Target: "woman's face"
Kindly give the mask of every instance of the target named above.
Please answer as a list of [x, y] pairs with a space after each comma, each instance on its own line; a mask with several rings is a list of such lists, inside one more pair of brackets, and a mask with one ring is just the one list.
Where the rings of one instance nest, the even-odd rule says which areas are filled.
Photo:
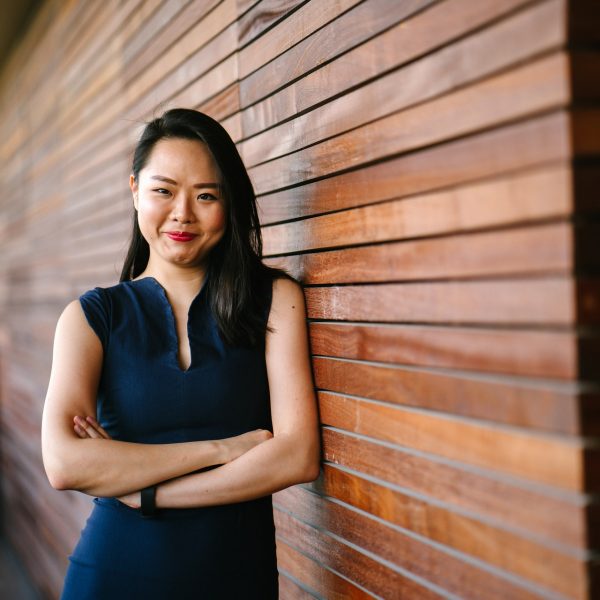
[[137, 184], [131, 174], [130, 183], [141, 232], [150, 247], [150, 261], [160, 260], [181, 266], [192, 267], [204, 264], [211, 249], [217, 244], [224, 234], [226, 227], [225, 201], [220, 190], [221, 175], [206, 145], [199, 141], [177, 138], [162, 139], [156, 143], [144, 168], [140, 170]]

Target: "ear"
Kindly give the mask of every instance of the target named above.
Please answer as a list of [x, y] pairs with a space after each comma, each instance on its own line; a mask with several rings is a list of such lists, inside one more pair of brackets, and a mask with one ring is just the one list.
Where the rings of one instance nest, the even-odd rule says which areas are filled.
[[129, 183], [130, 187], [133, 197], [134, 207], [137, 212], [138, 209], [138, 186], [137, 182], [136, 182], [133, 174], [130, 174], [130, 179]]

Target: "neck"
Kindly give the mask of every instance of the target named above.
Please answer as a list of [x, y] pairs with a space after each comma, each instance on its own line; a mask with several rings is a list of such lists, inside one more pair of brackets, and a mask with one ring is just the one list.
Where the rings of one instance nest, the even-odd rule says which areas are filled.
[[148, 265], [138, 277], [139, 279], [149, 276], [154, 277], [165, 289], [169, 297], [179, 300], [184, 304], [194, 298], [198, 293], [205, 279], [207, 270], [206, 266], [185, 268], [172, 265], [158, 265], [150, 260]]

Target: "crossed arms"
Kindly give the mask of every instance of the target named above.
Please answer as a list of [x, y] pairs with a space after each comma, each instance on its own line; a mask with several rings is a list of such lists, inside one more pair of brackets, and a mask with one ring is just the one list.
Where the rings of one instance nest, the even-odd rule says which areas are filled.
[[[319, 474], [320, 445], [317, 410], [309, 358], [304, 298], [301, 287], [285, 277], [274, 281], [269, 325], [275, 329], [266, 336], [266, 361], [271, 401], [273, 433], [261, 430], [226, 439], [169, 444], [138, 444], [110, 439], [93, 419], [79, 422], [79, 432], [74, 426], [76, 417], [90, 417], [96, 413], [95, 400], [102, 364], [102, 345], [89, 325], [77, 299], [67, 306], [58, 321], [55, 335], [52, 368], [42, 419], [42, 454], [47, 475], [52, 486], [59, 490], [72, 489], [96, 496], [115, 496], [131, 506], [139, 506], [139, 489], [158, 483], [156, 501], [159, 508], [188, 508], [245, 501], [267, 495], [294, 484], [314, 480]], [[221, 466], [199, 473], [193, 472], [211, 465]]]

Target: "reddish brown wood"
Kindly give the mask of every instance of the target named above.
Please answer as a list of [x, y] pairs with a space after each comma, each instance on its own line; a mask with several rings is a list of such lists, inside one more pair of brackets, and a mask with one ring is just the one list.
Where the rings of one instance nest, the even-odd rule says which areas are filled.
[[283, 574], [291, 574], [295, 580], [305, 582], [308, 587], [315, 592], [315, 596], [336, 600], [344, 600], [348, 598], [359, 600], [367, 600], [374, 597], [332, 571], [324, 567], [296, 550], [281, 539], [278, 539], [277, 546], [278, 567]]
[[[280, 50], [289, 46], [290, 42], [285, 36], [285, 27], [281, 31], [281, 35], [274, 40], [275, 48], [258, 55], [256, 60], [242, 58], [243, 75], [251, 74], [241, 82], [241, 101], [243, 106], [250, 105], [316, 67], [321, 63], [332, 59], [382, 31], [390, 25], [406, 18], [433, 2], [433, 0], [411, 0], [399, 4], [391, 0], [361, 3], [356, 0], [343, 0], [323, 11], [323, 7], [309, 6], [306, 10], [309, 16], [305, 25], [301, 20], [294, 24], [293, 30], [296, 38], [302, 40], [278, 58], [273, 58]], [[327, 25], [323, 21], [323, 16], [330, 18], [337, 16], [342, 9], [358, 5]], [[260, 52], [259, 48], [250, 48], [254, 55]], [[303, 16], [302, 11], [291, 17]], [[257, 66], [262, 67], [254, 71]]]
[[326, 358], [313, 358], [316, 386], [322, 389], [383, 401], [405, 406], [442, 411], [446, 413], [552, 432], [575, 434], [582, 429], [579, 401], [575, 386], [542, 386], [534, 387], [529, 382], [520, 384], [508, 380], [474, 377], [470, 374], [448, 374], [444, 372], [376, 365], [348, 360], [337, 360]]
[[89, 511], [89, 497], [50, 489], [41, 462], [39, 429], [56, 321], [65, 304], [90, 287], [117, 283], [132, 214], [128, 181], [132, 148], [144, 122], [170, 106], [194, 106], [218, 118], [237, 143], [256, 183], [267, 263], [283, 265], [305, 285], [312, 358], [322, 421], [324, 469], [318, 481], [275, 494], [282, 597], [365, 597], [396, 598], [479, 597], [592, 598], [600, 514], [596, 493], [600, 486], [598, 364], [599, 255], [597, 251], [600, 138], [597, 11], [592, 0], [436, 0], [345, 0], [328, 3], [278, 0], [56, 2], [47, 0], [0, 73], [0, 165], [7, 193], [0, 199], [3, 262], [0, 271], [0, 413], [5, 529], [48, 599], [58, 597], [68, 556]]
[[426, 496], [468, 512], [475, 518], [489, 518], [521, 531], [523, 535], [534, 534], [541, 540], [552, 541], [581, 548], [586, 548], [585, 502], [576, 496], [555, 495], [521, 480], [517, 480], [448, 461], [443, 461], [436, 457], [413, 452], [410, 448], [395, 449], [386, 444], [328, 428], [323, 429], [324, 456], [326, 460]]
[[347, 545], [324, 532], [308, 525], [288, 514], [275, 508], [275, 517], [278, 539], [283, 539], [287, 544], [320, 563], [338, 572], [342, 575], [357, 583], [373, 594], [381, 597], [417, 600], [439, 600], [442, 596], [423, 584]]
[[[565, 54], [557, 53], [430, 101], [383, 118], [299, 151], [250, 168], [250, 174], [258, 194], [269, 192], [352, 168], [390, 156], [406, 152], [475, 132], [483, 128], [530, 116], [538, 112], [565, 107], [570, 99], [570, 91], [566, 81], [568, 62]], [[589, 151], [594, 147], [592, 134], [587, 132], [595, 113], [581, 115], [581, 152]], [[263, 140], [264, 144], [274, 143], [272, 138]]]
[[[410, 97], [417, 92], [425, 93], [429, 97], [459, 82], [469, 72], [475, 77], [483, 72], [480, 62], [493, 69], [563, 43], [565, 39], [562, 4], [559, 0], [539, 4], [497, 23], [493, 23], [490, 30], [476, 30], [522, 4], [524, 0], [515, 0], [500, 3], [487, 0], [475, 3], [462, 0], [449, 2], [440, 2], [389, 29], [362, 44], [326, 63], [263, 100], [246, 108], [243, 113], [244, 131], [245, 137], [249, 137], [369, 80], [424, 55], [428, 55], [421, 61], [417, 61], [402, 70], [402, 77], [407, 77], [404, 86], [392, 88], [395, 96]], [[255, 57], [253, 47], [251, 53], [242, 52], [240, 69], [245, 74], [248, 56]], [[453, 38], [469, 34], [474, 28], [476, 32], [471, 39], [457, 41]], [[359, 113], [381, 104], [367, 102]], [[530, 31], [533, 25], [539, 28], [539, 36], [531, 36]], [[438, 54], [432, 56], [427, 53], [447, 44]], [[371, 86], [365, 86], [356, 92], [368, 92]], [[330, 111], [335, 103], [329, 103], [326, 109]], [[345, 96], [338, 99], [343, 104]]]
[[[531, 325], [573, 325], [576, 319], [575, 294], [571, 279], [558, 277], [524, 280], [478, 281], [365, 285], [351, 285], [307, 288], [305, 292], [309, 319], [349, 320], [382, 322], [451, 323], [467, 323], [480, 324], [489, 323]], [[596, 305], [592, 302], [595, 285], [591, 282], [585, 286], [580, 286], [580, 309], [590, 323], [597, 316]]]
[[152, 27], [148, 33], [152, 34], [152, 44], [134, 58], [130, 55], [125, 54], [125, 71], [124, 75], [127, 82], [131, 81], [146, 69], [168, 50], [175, 40], [182, 37], [190, 28], [203, 21], [210, 12], [219, 4], [219, 0], [210, 0], [200, 3], [192, 2], [187, 4], [184, 9], [179, 12], [174, 19], [167, 21], [155, 21]]
[[[528, 181], [526, 172], [522, 187], [517, 180], [515, 192], [518, 206], [525, 202], [543, 205], [542, 198], [548, 198], [549, 205], [558, 209], [557, 214], [566, 214], [572, 209], [571, 170], [562, 162], [569, 156], [569, 120], [563, 113], [550, 115], [487, 132], [406, 155], [399, 158], [345, 173], [261, 197], [260, 204], [263, 224], [281, 220], [322, 213], [421, 193], [461, 184], [495, 175], [551, 162], [560, 162], [560, 168], [533, 172]], [[505, 152], [508, 146], [512, 152]]]
[[[312, 352], [317, 355], [427, 367], [437, 367], [564, 379], [576, 378], [578, 356], [588, 356], [591, 350], [578, 352], [575, 334], [562, 332], [485, 329], [438, 326], [354, 324], [327, 322], [311, 322], [309, 326]], [[563, 412], [560, 423], [555, 421], [553, 427], [564, 428], [565, 433], [576, 433], [578, 425], [575, 412], [570, 419]], [[547, 417], [552, 411], [547, 404], [544, 413]], [[505, 383], [505, 390], [511, 387]]]
[[461, 560], [459, 556], [447, 554], [437, 547], [427, 544], [421, 539], [405, 535], [402, 530], [392, 528], [381, 522], [349, 508], [345, 505], [321, 498], [309, 492], [298, 489], [293, 491], [288, 489], [277, 493], [273, 500], [275, 504], [296, 516], [303, 522], [318, 528], [325, 527], [334, 534], [368, 551], [373, 553], [419, 577], [454, 593], [460, 590], [468, 597], [478, 597], [485, 595], [490, 598], [535, 598], [536, 594], [527, 591], [494, 573], [485, 571]]
[[460, 462], [485, 468], [493, 472], [506, 473], [530, 480], [574, 491], [585, 491], [582, 443], [575, 440], [541, 436], [533, 437], [526, 432], [489, 426], [483, 423], [434, 415], [429, 412], [357, 399], [328, 392], [319, 392], [320, 417], [323, 424], [413, 449]]
[[[364, 124], [423, 102], [473, 82], [544, 51], [553, 50], [564, 38], [564, 28], [560, 26], [562, 12], [558, 2], [542, 4], [533, 13], [527, 12], [473, 36], [424, 57], [373, 81], [296, 118], [257, 134], [240, 146], [247, 166], [259, 164], [358, 127]], [[426, 11], [419, 14], [435, 23], [440, 23], [438, 11], [447, 8], [442, 4], [437, 11]], [[534, 23], [544, 31], [547, 37], [531, 37], [530, 30]], [[411, 27], [401, 23], [395, 37], [402, 38]], [[439, 44], [445, 36], [440, 35], [423, 43]], [[399, 44], [400, 53], [407, 52], [404, 44]], [[468, 27], [468, 23], [460, 21], [460, 27]], [[421, 37], [418, 32], [414, 32], [417, 40]], [[345, 78], [342, 70], [337, 77]], [[378, 102], [370, 101], [375, 96]], [[359, 72], [355, 64], [354, 71]]]
[[[422, 497], [402, 492], [359, 476], [327, 463], [322, 477], [309, 486], [313, 490], [346, 503], [417, 534], [497, 566], [507, 572], [514, 572], [543, 586], [555, 589], [565, 589], [577, 583], [586, 567], [584, 560], [574, 558], [571, 548], [568, 553], [547, 547], [537, 541], [503, 528], [503, 523], [496, 523], [479, 520]], [[298, 502], [304, 503], [302, 494], [298, 493]], [[321, 512], [318, 504], [314, 513]], [[505, 552], [506, 547], [511, 549], [510, 553]]]
[[[253, 0], [237, 0], [238, 23], [238, 45], [241, 49], [252, 42], [267, 30], [278, 25], [283, 19], [288, 19], [290, 14], [303, 4], [303, 0], [263, 0], [259, 1]], [[262, 65], [267, 61], [266, 57], [258, 55], [257, 48], [253, 46], [252, 52], [247, 52], [247, 55], [253, 56], [258, 63]], [[275, 37], [274, 32], [270, 32], [269, 38], [271, 41]]]
[[295, 582], [281, 575], [279, 576], [279, 597], [283, 600], [308, 600], [316, 597], [314, 595], [306, 591]]
[[[384, 280], [393, 279], [393, 273], [400, 273], [403, 280], [488, 275], [569, 271], [574, 265], [572, 228], [566, 223], [556, 225], [424, 240], [339, 250], [307, 255], [304, 266], [305, 283], [318, 283], [328, 281], [359, 281], [358, 276], [348, 277], [341, 269], [346, 268], [353, 273], [367, 274], [370, 265], [382, 265], [388, 275]], [[401, 200], [364, 207], [266, 228], [263, 232], [266, 252], [272, 255], [303, 250], [335, 248], [367, 242], [376, 243], [433, 234], [443, 234], [454, 228], [462, 230], [484, 226], [487, 219], [519, 219], [513, 197], [500, 190], [489, 190], [489, 204], [482, 200], [475, 205], [473, 189], [452, 193], [455, 203], [444, 193], [413, 201]], [[595, 237], [591, 230], [589, 237], [580, 236], [580, 257], [593, 262], [595, 256], [591, 246]], [[531, 212], [521, 205], [521, 219], [532, 218]], [[581, 240], [589, 239], [588, 247], [583, 247]], [[471, 210], [462, 212], [468, 203]], [[439, 207], [439, 220], [434, 212]], [[464, 201], [461, 207], [456, 207], [460, 200]], [[443, 196], [448, 200], [444, 207]], [[423, 218], [425, 212], [431, 219]]]

